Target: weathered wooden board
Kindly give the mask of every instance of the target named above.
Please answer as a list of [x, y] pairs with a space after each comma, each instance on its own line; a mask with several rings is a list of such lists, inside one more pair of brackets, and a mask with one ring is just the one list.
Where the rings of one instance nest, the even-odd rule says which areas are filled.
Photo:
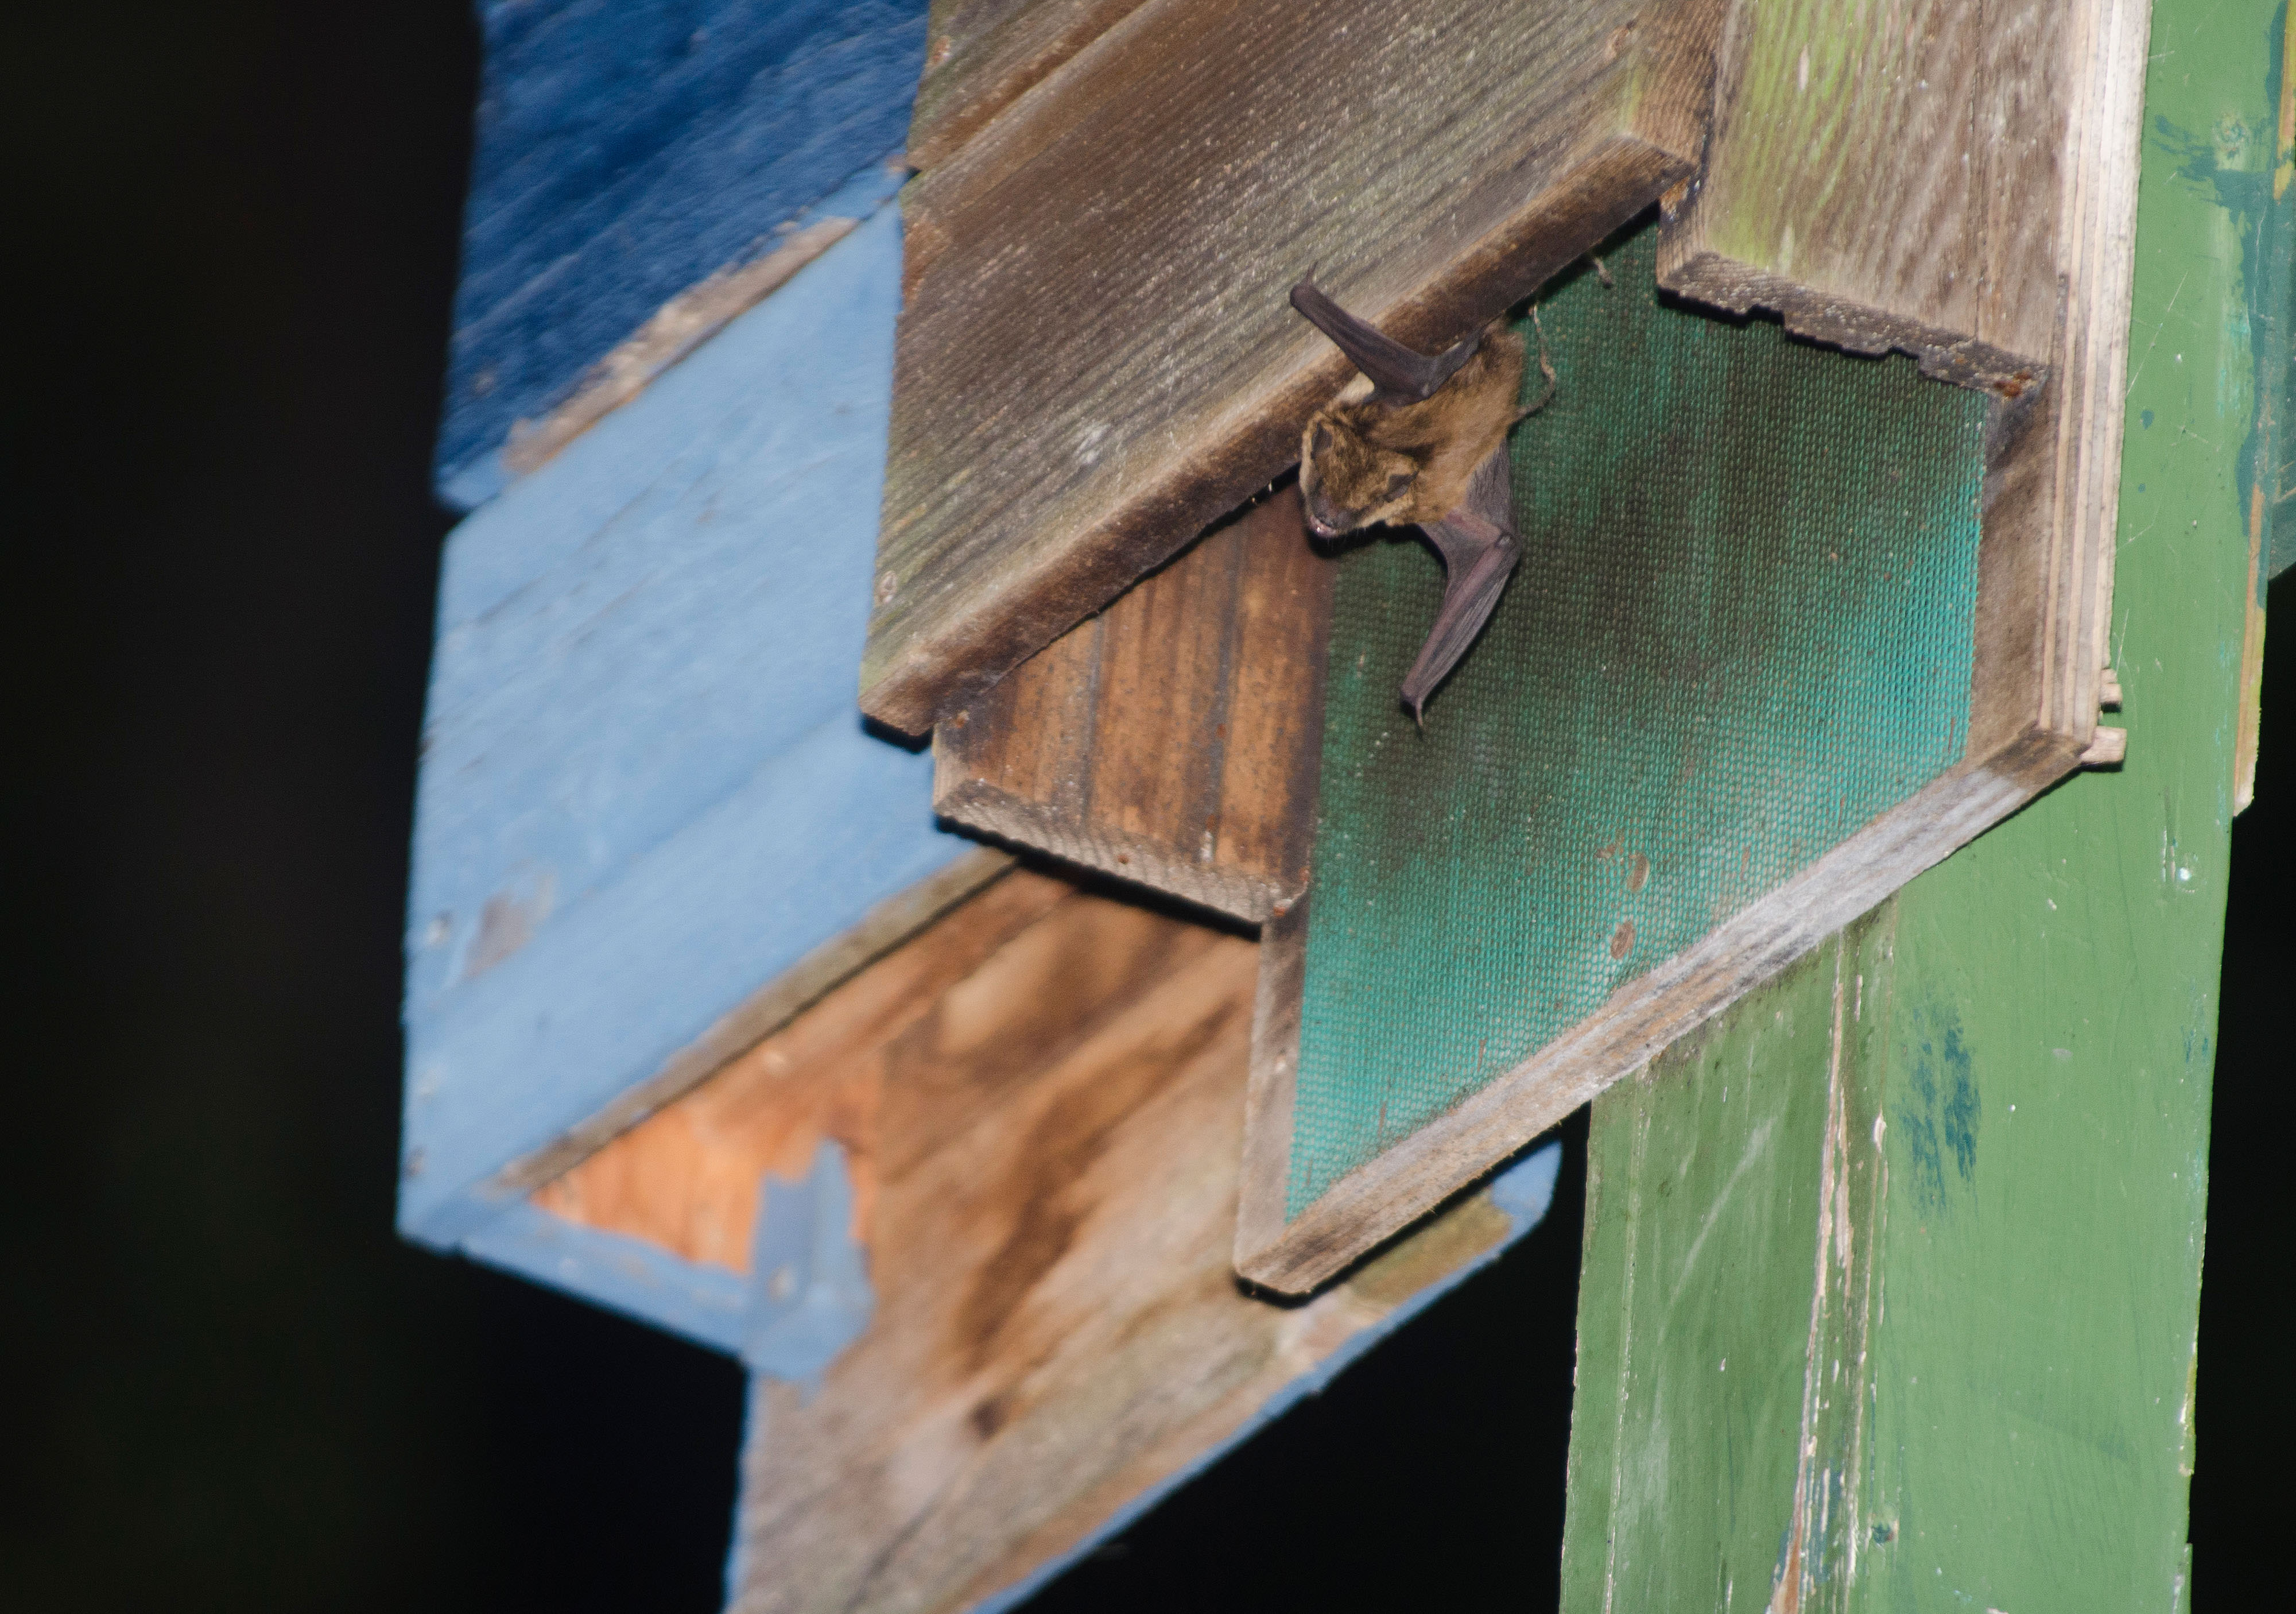
[[1143, 0], [937, 0], [930, 12], [926, 55], [905, 156], [918, 169], [936, 168], [994, 117], [1138, 6]]
[[2218, 249], [2237, 216], [2219, 192], [2183, 182], [2188, 130], [2259, 125], [2273, 103], [2254, 52], [2268, 8], [2159, 0], [2136, 248], [2114, 638], [2131, 743], [2124, 769], [2080, 776], [1913, 883], [1876, 914], [1595, 1105], [1562, 1606], [1571, 1611], [1705, 1603], [1744, 1581], [1748, 1603], [1811, 1610], [2190, 1606], [2187, 1481], [2209, 1446], [2196, 1440], [2197, 1313], [2243, 641], [2254, 580], [2247, 488], [2232, 457], [2260, 353], [2242, 307], [2243, 263]]
[[1709, 2], [1364, 0], [1149, 0], [1088, 45], [904, 194], [909, 232], [876, 601], [861, 679], [864, 710], [898, 729], [919, 732], [947, 715], [1177, 550], [1292, 463], [1304, 419], [1349, 377], [1347, 361], [1285, 304], [1289, 285], [1310, 270], [1341, 301], [1423, 348], [1457, 338], [1515, 301], [1688, 172], [1702, 134], [1716, 6]]
[[882, 164], [899, 149], [917, 82], [926, 32], [923, 0], [647, 0], [604, 6], [582, 0], [486, 0], [476, 7], [484, 39], [483, 77], [435, 476], [443, 496], [464, 509], [493, 496], [517, 468], [500, 458], [520, 423], [539, 423], [581, 389], [595, 366], [675, 301], [718, 276], [719, 292], [798, 234], [831, 218], [865, 218], [897, 183]]
[[2085, 76], [2072, 66], [2100, 8], [2085, 0], [1990, 7], [1972, 0], [1915, 0], [1880, 14], [1848, 0], [1734, 4], [1718, 61], [1712, 135], [1701, 174], [1669, 219], [1660, 276], [1671, 289], [1741, 311], [1755, 305], [1781, 311], [1790, 329], [1866, 353], [1898, 348], [1917, 355], [1926, 373], [2015, 397], [2046, 376], [2062, 300], [2060, 236], [2066, 183], [2087, 159], [2064, 137]]
[[[412, 1237], [453, 1246], [518, 1203], [530, 1186], [710, 1069], [783, 1013], [912, 922], [914, 893], [977, 850], [931, 820], [930, 761], [870, 737], [852, 710], [850, 680], [867, 611], [898, 269], [898, 221], [890, 210], [856, 230], [623, 408], [458, 527], [447, 543], [420, 778], [406, 939], [406, 1076], [400, 1224]], [[876, 935], [853, 958], [856, 927]]]
[[[1267, 1042], [1253, 1108], [1291, 1136], [1254, 1142], [1237, 1256], [1248, 1277], [1289, 1289], [1319, 1281], [2081, 762], [2118, 761], [2122, 730], [2100, 728], [2127, 327], [2142, 12], [2120, 8], [2089, 55], [2060, 61], [2081, 116], [2060, 132], [2074, 171], [2058, 236], [2070, 293], [2046, 385], [1991, 402], [1980, 434], [1951, 432], [1917, 450], [1899, 429], [1956, 395], [1907, 376], [1894, 403], [1851, 381], [1890, 375], [1749, 328], [1732, 338], [1669, 309], [1603, 342], [1600, 366], [1557, 346], [1566, 394], [1517, 432], [1517, 504], [1529, 543], [1558, 546], [1544, 568], [1521, 580], [1451, 692], [1451, 729], [1413, 737], [1376, 687], [1400, 675], [1394, 622], [1427, 613], [1430, 581], [1389, 556], [1398, 610], [1340, 596], [1332, 658], [1364, 668], [1359, 701], [1335, 672], [1327, 715], [1316, 901], [1298, 937], [1302, 1006], [1270, 1020], [1298, 1030]], [[1763, 346], [1805, 371], [1800, 397], [1770, 395], [1745, 353], [1710, 373], [1699, 354], [1716, 343]], [[1700, 535], [1717, 519], [1750, 540], [1718, 552]], [[1829, 445], [1841, 408], [1881, 410]], [[1965, 492], [1933, 485], [1956, 458], [1970, 473]], [[1588, 436], [1573, 423], [1589, 408], [1620, 416]], [[1367, 1017], [1366, 1003], [1418, 1007], [1392, 1023]], [[1781, 479], [1760, 509], [1739, 508], [1765, 479]], [[1559, 344], [1574, 313], [1558, 302], [1548, 326]], [[1624, 278], [1603, 306], [1649, 295]], [[1590, 794], [1591, 767], [1617, 774], [1611, 790]], [[1630, 534], [1676, 532], [1660, 552]]]
[[935, 810], [965, 827], [1258, 923], [1303, 890], [1311, 841], [1332, 565], [1309, 547], [1295, 487], [1288, 486], [1200, 542], [1023, 664], [935, 731]]
[[1021, 870], [1007, 876], [534, 1197], [556, 1222], [743, 1277], [759, 1308], [807, 1294], [815, 1277], [776, 1225], [832, 1144], [849, 1197], [836, 1231], [865, 1258], [866, 1299], [844, 1306], [832, 1351], [797, 1363], [750, 1330], [755, 1388], [730, 1600], [735, 1609], [953, 1610], [1037, 1584], [1218, 1453], [1317, 1386], [1386, 1330], [1540, 1219], [1553, 1188], [1556, 1155], [1535, 1156], [1308, 1307], [1278, 1307], [1242, 1293], [1227, 1267], [1255, 947], [1242, 939]]

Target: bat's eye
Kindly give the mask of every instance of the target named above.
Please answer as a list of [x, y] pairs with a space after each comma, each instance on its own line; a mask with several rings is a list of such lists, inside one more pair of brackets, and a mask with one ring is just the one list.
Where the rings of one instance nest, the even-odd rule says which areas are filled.
[[1328, 424], [1317, 424], [1311, 437], [1310, 449], [1311, 455], [1319, 457], [1328, 452], [1332, 442], [1332, 433]]
[[1398, 498], [1411, 487], [1414, 477], [1408, 472], [1397, 472], [1389, 476], [1384, 497], [1389, 499]]

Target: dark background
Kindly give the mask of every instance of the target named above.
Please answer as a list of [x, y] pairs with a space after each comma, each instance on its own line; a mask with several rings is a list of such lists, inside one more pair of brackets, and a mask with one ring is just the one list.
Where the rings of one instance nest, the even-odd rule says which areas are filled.
[[[225, 2], [55, 8], [11, 20], [10, 260], [20, 271], [5, 431], [16, 757], [5, 794], [13, 968], [6, 1187], [6, 1393], [0, 1602], [10, 1609], [716, 1609], [742, 1413], [741, 1373], [731, 1363], [506, 1277], [401, 1247], [390, 1233], [398, 1099], [398, 947], [416, 744], [443, 515], [428, 493], [477, 60], [463, 0], [354, 8]], [[1489, 1590], [1520, 1608], [1552, 1607], [1569, 1405], [1583, 1120], [1547, 1227], [1038, 1601], [1047, 1608], [1452, 1605]], [[2204, 1608], [2278, 1559], [2281, 1486], [2292, 1404], [2278, 1321], [2290, 1098], [2271, 996], [2290, 976], [2285, 926], [2274, 924], [2296, 779], [2267, 723], [2258, 804], [2236, 826], [2217, 1092], [2193, 1537]], [[2290, 710], [2285, 654], [2267, 671], [2267, 713]]]

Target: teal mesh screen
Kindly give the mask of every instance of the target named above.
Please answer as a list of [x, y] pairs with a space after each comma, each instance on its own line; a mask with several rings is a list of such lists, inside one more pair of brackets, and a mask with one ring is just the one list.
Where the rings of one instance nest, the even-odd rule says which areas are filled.
[[1967, 732], [1985, 400], [1921, 377], [1907, 358], [1859, 358], [1793, 341], [1766, 321], [1735, 323], [1664, 304], [1653, 288], [1655, 231], [1645, 227], [1611, 258], [1614, 288], [1586, 272], [1546, 296], [1540, 313], [1559, 390], [1513, 439], [1517, 522], [1527, 553], [1483, 638], [1430, 704], [1424, 734], [1398, 706], [1397, 690], [1440, 600], [1440, 565], [1416, 539], [1367, 542], [1340, 562], [1286, 1212], [1294, 1217], [1335, 1181], [1515, 1066], [1598, 1007], [1617, 986], [1673, 954], [1959, 761]]

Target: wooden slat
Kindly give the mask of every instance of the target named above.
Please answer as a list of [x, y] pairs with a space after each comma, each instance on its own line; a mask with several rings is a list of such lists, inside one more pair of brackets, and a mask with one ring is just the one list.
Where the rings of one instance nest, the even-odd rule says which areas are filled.
[[1866, 353], [1899, 348], [1916, 354], [1928, 373], [2013, 396], [2037, 383], [2049, 364], [2060, 299], [2054, 261], [2064, 169], [2063, 31], [2088, 6], [2037, 3], [1991, 7], [1976, 0], [1916, 0], [1879, 14], [1849, 0], [1734, 4], [1718, 62], [1712, 139], [1701, 176], [1670, 221], [1660, 276], [1671, 289], [1741, 311], [1756, 305], [1782, 311], [1789, 328]]
[[1306, 883], [1321, 723], [1332, 565], [1308, 546], [1296, 490], [1289, 486], [1201, 541], [1022, 665], [935, 732], [936, 810], [956, 823], [1258, 923], [1298, 894]]
[[1142, 0], [939, 0], [931, 7], [925, 61], [906, 155], [921, 170], [937, 167], [995, 116], [1138, 6]]
[[729, 1604], [737, 1610], [955, 1610], [1048, 1570], [1146, 1495], [1177, 1481], [1324, 1375], [1409, 1305], [1488, 1257], [1538, 1219], [1520, 1184], [1476, 1195], [1306, 1307], [1275, 1306], [1241, 1291], [1227, 1264], [1257, 948], [1248, 941], [1023, 870], [1009, 875], [534, 1198], [554, 1216], [692, 1261], [749, 1270], [764, 1183], [800, 1179], [824, 1139], [843, 1148], [874, 1305], [864, 1331], [811, 1387], [757, 1379]]
[[406, 1083], [400, 1226], [423, 1240], [455, 1245], [532, 1185], [723, 1058], [722, 1035], [750, 1037], [844, 967], [856, 930], [882, 941], [911, 893], [976, 849], [933, 824], [930, 761], [872, 737], [853, 720], [850, 676], [865, 627], [899, 271], [898, 219], [886, 209], [459, 528], [445, 547], [415, 818], [406, 955]]
[[918, 732], [955, 711], [1274, 478], [1293, 458], [1305, 418], [1349, 376], [1347, 362], [1285, 305], [1289, 284], [1312, 269], [1339, 300], [1423, 348], [1456, 339], [1518, 300], [1687, 173], [1702, 131], [1715, 8], [1709, 1], [1401, 0], [1148, 0], [923, 177], [904, 196], [908, 251], [876, 601], [862, 674], [863, 708], [893, 727]]

